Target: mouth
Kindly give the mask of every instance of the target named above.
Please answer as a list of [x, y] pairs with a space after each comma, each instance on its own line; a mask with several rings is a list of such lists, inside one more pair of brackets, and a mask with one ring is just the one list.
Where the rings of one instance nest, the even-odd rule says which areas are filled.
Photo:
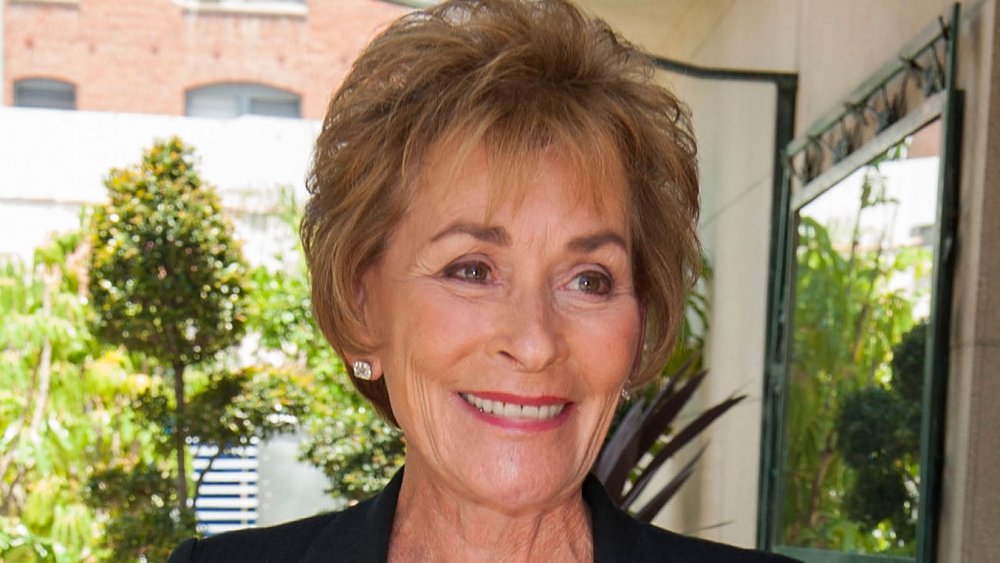
[[[564, 401], [540, 401], [546, 404], [526, 404], [513, 399], [501, 400], [497, 398], [488, 398], [470, 393], [458, 393], [469, 405], [483, 413], [514, 421], [544, 421], [554, 419], [562, 413], [569, 403]], [[536, 399], [529, 402], [538, 403]]]

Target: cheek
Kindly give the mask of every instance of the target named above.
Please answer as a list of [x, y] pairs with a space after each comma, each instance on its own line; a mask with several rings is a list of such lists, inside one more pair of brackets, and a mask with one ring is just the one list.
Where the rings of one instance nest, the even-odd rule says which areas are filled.
[[592, 386], [608, 393], [617, 395], [619, 389], [630, 375], [635, 361], [639, 343], [639, 316], [637, 308], [627, 307], [613, 315], [590, 319], [585, 323], [579, 323], [578, 330], [574, 330], [574, 352], [585, 373], [590, 375]]
[[483, 338], [491, 323], [481, 308], [465, 300], [452, 298], [432, 289], [431, 291], [400, 293], [394, 309], [391, 336], [386, 340], [383, 348], [386, 358], [386, 369], [391, 377], [398, 374], [408, 387], [432, 381], [444, 381], [459, 376], [458, 370], [451, 369], [460, 364], [461, 360], [483, 346]]

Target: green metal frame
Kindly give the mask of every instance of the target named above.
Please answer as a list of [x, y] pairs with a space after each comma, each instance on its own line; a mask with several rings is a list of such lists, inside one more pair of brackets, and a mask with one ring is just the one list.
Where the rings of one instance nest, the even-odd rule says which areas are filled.
[[[850, 96], [846, 102], [817, 121], [803, 136], [788, 143], [782, 155], [784, 159], [780, 188], [777, 184], [772, 213], [771, 278], [764, 389], [762, 448], [758, 521], [758, 547], [795, 557], [811, 563], [935, 562], [943, 454], [943, 433], [952, 286], [955, 256], [955, 233], [961, 150], [961, 130], [964, 96], [955, 83], [959, 6], [955, 4], [946, 25], [944, 18], [920, 34], [900, 53], [900, 59], [888, 62]], [[935, 247], [930, 328], [922, 398], [920, 516], [917, 528], [917, 553], [915, 558], [871, 555], [780, 545], [776, 541], [781, 528], [782, 477], [785, 459], [784, 428], [787, 409], [788, 368], [790, 364], [795, 265], [794, 254], [799, 209], [911, 133], [940, 117], [943, 123], [941, 162], [939, 170], [938, 216], [939, 236]], [[945, 40], [944, 84], [942, 89], [844, 157], [834, 161], [815, 177], [807, 178], [801, 190], [793, 194], [793, 179], [798, 176], [793, 159], [886, 83], [898, 77], [914, 53], [922, 52], [941, 39]]]

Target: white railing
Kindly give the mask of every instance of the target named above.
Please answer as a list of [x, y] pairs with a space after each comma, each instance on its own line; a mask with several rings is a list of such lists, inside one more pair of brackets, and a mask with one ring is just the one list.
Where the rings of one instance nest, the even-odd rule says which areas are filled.
[[194, 506], [199, 529], [209, 536], [231, 530], [257, 526], [259, 501], [258, 494], [258, 469], [257, 446], [238, 447], [219, 455], [216, 446], [196, 445], [190, 447], [196, 482], [200, 483]]

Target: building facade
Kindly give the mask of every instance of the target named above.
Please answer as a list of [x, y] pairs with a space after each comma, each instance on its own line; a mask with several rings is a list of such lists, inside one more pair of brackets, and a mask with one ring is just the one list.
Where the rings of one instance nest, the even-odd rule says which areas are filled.
[[129, 3], [112, 0], [7, 0], [4, 15], [4, 99], [11, 105], [48, 104], [47, 107], [72, 107], [79, 110], [225, 117], [246, 113], [321, 119], [333, 87], [339, 84], [355, 56], [380, 27], [405, 12], [405, 7], [376, 0], [306, 2], [302, 0], [147, 0]]

